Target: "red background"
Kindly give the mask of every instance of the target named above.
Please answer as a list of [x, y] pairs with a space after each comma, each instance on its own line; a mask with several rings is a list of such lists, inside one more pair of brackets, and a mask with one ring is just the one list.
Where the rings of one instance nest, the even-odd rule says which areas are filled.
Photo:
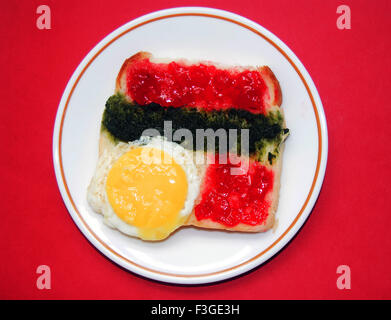
[[[279, 0], [225, 0], [191, 1], [67, 0], [21, 1], [2, 1], [0, 8], [0, 66], [1, 96], [0, 119], [1, 163], [0, 278], [0, 298], [11, 299], [85, 299], [255, 299], [338, 299], [391, 298], [391, 257], [390, 154], [389, 130], [390, 116], [390, 60], [391, 1]], [[121, 25], [139, 16], [159, 9], [189, 5], [207, 6], [228, 10], [254, 20], [274, 33], [294, 51], [312, 76], [323, 102], [329, 129], [329, 158], [324, 184], [316, 205], [309, 219], [295, 239], [272, 260], [247, 275], [222, 283], [205, 286], [188, 287], [163, 284], [141, 278], [120, 268], [102, 255], [85, 239], [68, 214], [57, 187], [52, 161], [52, 132], [58, 104], [67, 82], [80, 61], [99, 40]], [[42, 4], [50, 5], [52, 13], [52, 30], [38, 30], [36, 26], [36, 7]], [[36, 289], [36, 267], [42, 264], [50, 265], [52, 273], [52, 290]], [[336, 26], [336, 8], [343, 3], [351, 6], [352, 30], [338, 30]], [[336, 268], [344, 264], [349, 265], [352, 273], [352, 290], [338, 290]]]

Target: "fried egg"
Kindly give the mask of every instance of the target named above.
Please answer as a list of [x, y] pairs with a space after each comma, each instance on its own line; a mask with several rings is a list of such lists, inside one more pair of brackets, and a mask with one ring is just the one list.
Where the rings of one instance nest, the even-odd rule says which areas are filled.
[[179, 227], [183, 225], [192, 211], [200, 189], [200, 178], [193, 160], [193, 153], [178, 144], [168, 141], [164, 137], [142, 137], [138, 140], [128, 143], [119, 142], [111, 149], [106, 150], [100, 155], [95, 173], [88, 188], [87, 199], [92, 208], [97, 212], [102, 213], [106, 224], [128, 235], [138, 237], [144, 240], [162, 240]]

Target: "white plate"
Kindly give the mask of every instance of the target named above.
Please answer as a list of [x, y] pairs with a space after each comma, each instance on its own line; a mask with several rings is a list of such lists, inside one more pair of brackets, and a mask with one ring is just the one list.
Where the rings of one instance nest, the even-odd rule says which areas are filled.
[[[75, 223], [92, 244], [110, 259], [127, 269], [143, 276], [165, 282], [188, 284], [195, 284], [219, 281], [239, 275], [265, 262], [280, 250], [298, 231], [310, 213], [320, 190], [324, 175], [327, 159], [327, 130], [325, 117], [320, 98], [310, 76], [293, 52], [274, 35], [259, 25], [238, 15], [216, 9], [187, 7], [170, 9], [152, 13], [132, 21], [117, 29], [96, 45], [76, 69], [65, 90], [58, 108], [53, 137], [53, 152], [56, 177], [64, 201]], [[114, 93], [115, 80], [120, 67], [126, 58], [141, 50], [151, 52], [158, 57], [185, 57], [191, 59], [210, 60], [227, 64], [256, 65], [269, 65], [282, 85], [283, 104], [287, 125], [291, 132], [286, 144], [281, 182], [281, 194], [277, 215], [278, 223], [274, 230], [259, 234], [251, 234], [183, 228], [162, 242], [150, 243], [126, 236], [104, 225], [101, 215], [94, 213], [86, 202], [86, 190], [94, 171], [97, 160], [100, 122], [106, 99]]]

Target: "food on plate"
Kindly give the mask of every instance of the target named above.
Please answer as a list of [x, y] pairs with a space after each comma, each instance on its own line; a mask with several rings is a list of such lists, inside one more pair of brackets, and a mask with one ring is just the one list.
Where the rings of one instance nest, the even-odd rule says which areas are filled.
[[126, 234], [139, 237], [148, 240], [159, 240], [166, 237], [177, 228], [186, 222], [194, 206], [194, 202], [198, 195], [200, 186], [200, 179], [193, 161], [191, 152], [185, 149], [178, 144], [166, 141], [161, 137], [143, 137], [139, 140], [128, 143], [119, 142], [110, 149], [104, 149], [98, 160], [98, 165], [88, 191], [88, 201], [95, 211], [103, 214], [104, 220], [108, 225], [121, 231]]
[[[150, 53], [139, 52], [124, 62], [117, 77], [115, 94], [107, 100], [101, 123], [98, 164], [88, 190], [87, 200], [95, 212], [102, 213], [106, 224], [126, 234], [146, 240], [163, 240], [179, 227], [189, 225], [205, 228], [250, 232], [262, 232], [270, 229], [274, 224], [278, 201], [284, 141], [289, 134], [280, 105], [282, 101], [281, 88], [271, 69], [267, 67], [229, 67], [209, 62], [200, 62], [156, 60]], [[210, 144], [204, 132], [218, 133], [220, 143], [228, 132], [229, 143]], [[199, 141], [200, 131], [204, 134]]]

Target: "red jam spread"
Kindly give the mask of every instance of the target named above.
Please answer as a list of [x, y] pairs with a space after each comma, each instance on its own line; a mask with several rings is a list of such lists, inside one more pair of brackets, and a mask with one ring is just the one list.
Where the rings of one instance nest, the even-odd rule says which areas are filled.
[[264, 97], [266, 90], [266, 86], [259, 72], [255, 70], [251, 70], [239, 71], [234, 69], [230, 70], [219, 69], [212, 65], [200, 64], [192, 65], [188, 65], [172, 62], [167, 64], [150, 62], [147, 58], [135, 62], [129, 67], [127, 77], [127, 94], [140, 105], [148, 104], [153, 102], [165, 106], [171, 106], [176, 107], [185, 106], [196, 107], [208, 110], [215, 110], [231, 108], [244, 109], [254, 113], [265, 113]]
[[240, 163], [235, 165], [228, 160], [228, 164], [210, 164], [206, 172], [201, 202], [195, 208], [195, 215], [198, 220], [207, 219], [223, 224], [229, 227], [233, 227], [241, 223], [253, 226], [263, 224], [267, 219], [270, 206], [270, 202], [265, 199], [267, 194], [273, 189], [274, 173], [258, 162], [251, 161], [247, 173], [240, 175], [231, 175], [231, 168], [240, 167]]

